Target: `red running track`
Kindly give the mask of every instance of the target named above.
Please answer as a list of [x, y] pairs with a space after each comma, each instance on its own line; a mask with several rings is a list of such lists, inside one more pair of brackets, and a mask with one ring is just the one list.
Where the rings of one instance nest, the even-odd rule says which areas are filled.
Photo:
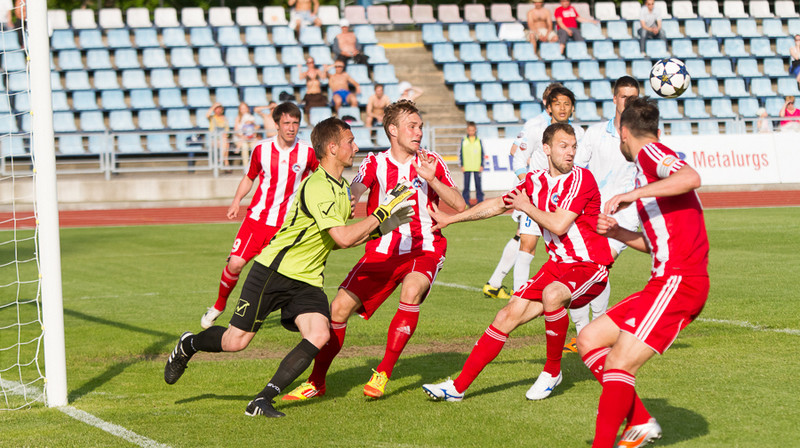
[[[130, 225], [148, 225], [229, 222], [240, 222], [244, 208], [236, 220], [230, 221], [226, 218], [227, 207], [217, 206], [215, 207], [179, 207], [128, 209], [63, 211], [59, 214], [61, 227], [125, 226]], [[701, 200], [705, 208], [742, 208], [767, 207], [800, 206], [800, 190], [776, 191], [721, 192], [700, 193]], [[33, 228], [33, 217], [31, 212], [16, 214], [17, 228]], [[10, 213], [0, 213], [0, 229], [10, 229], [14, 227], [14, 216]], [[364, 216], [365, 212], [363, 202], [357, 207], [356, 216]]]

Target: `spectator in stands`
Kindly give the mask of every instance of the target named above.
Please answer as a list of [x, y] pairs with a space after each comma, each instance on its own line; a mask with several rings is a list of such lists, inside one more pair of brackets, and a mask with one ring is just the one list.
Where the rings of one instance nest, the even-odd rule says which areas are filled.
[[315, 66], [315, 60], [311, 57], [306, 58], [306, 65], [305, 69], [302, 65], [298, 64], [299, 76], [300, 80], [322, 80], [327, 79], [327, 72], [330, 66], [323, 65], [321, 70]]
[[543, 7], [543, 0], [533, 0], [534, 8], [529, 10], [527, 14], [528, 34], [528, 38], [532, 45], [535, 53], [537, 51], [537, 42], [554, 42], [558, 41], [558, 37], [553, 28], [553, 21], [549, 10]]
[[471, 179], [474, 177], [476, 197], [478, 203], [482, 202], [484, 197], [481, 182], [481, 175], [483, 168], [484, 152], [481, 140], [476, 136], [477, 128], [475, 123], [471, 121], [467, 123], [467, 136], [462, 140], [459, 155], [459, 160], [464, 177], [462, 196], [466, 204], [470, 205], [470, 189]]
[[218, 102], [212, 105], [207, 112], [206, 117], [209, 121], [209, 131], [211, 139], [218, 142], [220, 150], [220, 159], [225, 170], [230, 173], [228, 156], [229, 148], [229, 135], [230, 129], [227, 119], [224, 114], [224, 107]]
[[254, 113], [255, 113], [261, 116], [264, 124], [264, 133], [267, 139], [278, 134], [278, 127], [274, 120], [272, 116], [273, 110], [277, 107], [277, 103], [271, 100], [267, 106], [259, 106], [254, 109]]
[[306, 81], [306, 93], [302, 100], [304, 107], [305, 114], [308, 116], [311, 108], [316, 107], [324, 107], [328, 105], [329, 101], [328, 97], [322, 90], [322, 80], [327, 80], [329, 66], [324, 65], [321, 70], [316, 67], [314, 59], [310, 57], [306, 59], [306, 68], [304, 72], [302, 66], [298, 66], [300, 71], [299, 78]]
[[570, 0], [560, 0], [560, 6], [555, 11], [554, 15], [558, 26], [557, 31], [558, 40], [560, 44], [560, 53], [563, 55], [567, 40], [580, 41], [584, 41], [578, 27], [578, 22], [599, 23], [598, 21], [592, 18], [586, 18], [579, 16], [578, 12], [571, 4]]
[[773, 131], [772, 126], [773, 126], [772, 121], [768, 119], [768, 114], [765, 108], [761, 107], [757, 111], [758, 118], [756, 128], [756, 132], [761, 133], [770, 133]]
[[795, 107], [795, 96], [787, 96], [785, 99], [785, 104], [780, 113], [780, 117], [793, 117], [794, 119], [784, 120], [780, 121], [781, 131], [791, 131], [800, 132], [800, 110]]
[[241, 155], [242, 165], [243, 169], [247, 171], [249, 164], [249, 156], [256, 144], [260, 139], [258, 136], [258, 131], [260, 127], [256, 122], [255, 116], [250, 113], [250, 108], [248, 104], [244, 102], [240, 102], [238, 109], [238, 113], [234, 125], [234, 133], [235, 151]]
[[341, 31], [334, 39], [332, 46], [332, 51], [337, 59], [345, 59], [360, 64], [365, 64], [368, 58], [361, 52], [362, 46], [358, 42], [355, 34], [350, 28], [349, 20], [343, 19], [340, 22]]
[[794, 45], [790, 49], [790, 66], [789, 73], [797, 77], [795, 78], [800, 85], [800, 34], [796, 34], [794, 37]]
[[20, 44], [23, 48], [26, 45], [23, 27], [23, 23], [26, 19], [26, 12], [27, 4], [26, 0], [15, 0], [14, 7], [14, 15], [15, 19], [13, 24], [16, 30]]
[[14, 6], [12, 0], [0, 0], [0, 25], [2, 25], [2, 30], [4, 31], [9, 29], [13, 24], [13, 12]]
[[400, 98], [398, 99], [403, 100], [415, 101], [423, 94], [423, 90], [417, 87], [414, 87], [410, 82], [404, 81], [399, 84]]
[[[334, 63], [335, 73], [329, 76], [329, 89], [333, 92], [332, 103], [334, 111], [338, 113], [339, 108], [346, 103], [357, 108], [358, 102], [356, 95], [361, 91], [359, 83], [354, 80], [345, 70], [346, 63], [345, 60], [339, 59]], [[354, 89], [355, 93], [351, 91], [351, 87]]]
[[307, 26], [311, 25], [316, 26], [321, 26], [321, 21], [317, 15], [319, 7], [319, 0], [288, 0], [288, 4], [291, 9], [290, 14], [290, 27], [296, 31], [298, 31], [303, 26]]
[[655, 0], [645, 0], [645, 2], [641, 9], [639, 19], [641, 27], [639, 31], [640, 49], [642, 53], [645, 53], [645, 45], [647, 39], [657, 39], [666, 40], [665, 34], [662, 28], [662, 17], [661, 12], [655, 9]]
[[383, 125], [384, 109], [387, 106], [392, 102], [389, 99], [384, 93], [384, 86], [381, 84], [375, 84], [374, 93], [368, 100], [366, 107], [366, 125], [370, 127], [378, 127]]

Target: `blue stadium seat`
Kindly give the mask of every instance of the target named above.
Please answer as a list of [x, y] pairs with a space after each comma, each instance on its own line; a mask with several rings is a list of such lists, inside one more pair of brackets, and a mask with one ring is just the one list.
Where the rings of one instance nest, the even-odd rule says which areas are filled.
[[737, 35], [744, 38], [748, 38], [761, 37], [762, 33], [758, 31], [758, 27], [755, 19], [749, 18], [739, 18], [736, 22]]
[[281, 60], [282, 64], [288, 66], [301, 65], [305, 63], [305, 60], [303, 52], [303, 48], [299, 46], [284, 46], [281, 50]]
[[742, 38], [737, 37], [735, 38], [728, 38], [724, 39], [724, 52], [727, 57], [737, 58], [748, 57], [751, 55], [746, 51], [744, 41]]
[[466, 63], [477, 62], [484, 62], [485, 60], [481, 53], [481, 49], [480, 44], [476, 43], [461, 43], [459, 46], [459, 57], [461, 61]]
[[214, 47], [204, 47], [199, 49], [198, 54], [198, 62], [201, 67], [209, 67], [224, 66], [225, 64], [223, 61], [221, 53], [220, 48]]
[[375, 83], [384, 84], [395, 84], [400, 83], [396, 76], [394, 66], [386, 64], [387, 65], [378, 65], [373, 68], [373, 79]]
[[527, 42], [516, 42], [512, 44], [512, 58], [519, 62], [523, 62], [534, 61], [538, 60], [538, 57], [534, 51], [532, 45]]
[[522, 81], [523, 79], [519, 72], [519, 67], [518, 63], [514, 62], [500, 62], [497, 68], [498, 78], [500, 81], [506, 83]]
[[186, 106], [183, 100], [182, 95], [180, 90], [176, 88], [170, 88], [166, 89], [161, 89], [158, 91], [159, 107], [168, 109], [177, 108], [183, 108]]
[[800, 97], [800, 89], [798, 89], [798, 84], [795, 77], [785, 77], [777, 79], [777, 91], [779, 95], [784, 96], [791, 96]]
[[175, 151], [170, 143], [170, 135], [163, 133], [159, 133], [157, 134], [147, 134], [146, 139], [146, 147], [149, 153], [167, 153]]
[[706, 120], [698, 122], [698, 134], [703, 135], [715, 135], [719, 134], [719, 122], [712, 120]]
[[113, 131], [131, 131], [136, 129], [133, 123], [133, 118], [131, 110], [114, 110], [109, 113], [109, 128]]
[[496, 26], [492, 23], [480, 23], [475, 25], [475, 29], [476, 37], [478, 41], [484, 43], [495, 42], [499, 42], [500, 40], [498, 36]]
[[794, 45], [794, 39], [791, 37], [783, 37], [775, 39], [776, 53], [779, 55], [784, 55], [789, 54], [790, 50]]
[[264, 81], [264, 85], [275, 86], [287, 86], [290, 84], [287, 80], [285, 70], [281, 67], [265, 67], [262, 74], [262, 78]]
[[458, 63], [453, 64], [443, 64], [443, 73], [446, 85], [447, 84], [468, 82], [471, 80], [466, 76], [464, 64]]
[[310, 108], [309, 113], [308, 121], [310, 126], [316, 126], [319, 122], [332, 116], [334, 111], [329, 107], [325, 106], [323, 107], [314, 107]]
[[82, 137], [79, 135], [66, 135], [58, 137], [58, 149], [59, 153], [66, 155], [78, 155], [85, 154]]
[[370, 84], [371, 82], [369, 75], [367, 66], [362, 64], [351, 64], [346, 67], [346, 71], [357, 83], [362, 84]]
[[530, 83], [526, 82], [513, 82], [508, 85], [508, 93], [510, 101], [516, 103], [533, 102], [536, 100], [531, 94], [531, 87]]
[[772, 57], [776, 54], [772, 51], [769, 39], [765, 37], [762, 38], [754, 38], [750, 40], [750, 52], [752, 56], [761, 58], [768, 57]]
[[[364, 55], [368, 57], [368, 64], [372, 65], [381, 64], [387, 64], [390, 62], [386, 56], [384, 47], [379, 45], [365, 45], [363, 51]], [[310, 52], [313, 56], [313, 50], [320, 48], [320, 47], [312, 47]], [[322, 47], [321, 48], [327, 51], [327, 47]], [[329, 60], [331, 65], [333, 63], [332, 59]], [[319, 63], [323, 64], [326, 63], [321, 61]]]
[[693, 49], [692, 41], [689, 39], [680, 39], [672, 41], [672, 52], [675, 57], [682, 59], [697, 58], [697, 55]]
[[475, 84], [469, 83], [459, 83], [454, 85], [453, 91], [456, 104], [461, 105], [467, 103], [473, 103], [480, 102], [480, 99], [476, 96]]
[[435, 23], [437, 24], [422, 24], [422, 37], [423, 43], [427, 45], [431, 45], [437, 43], [443, 43], [449, 40], [444, 37], [443, 28], [441, 24]]
[[210, 107], [212, 103], [209, 89], [200, 87], [202, 88], [192, 88], [186, 90], [186, 100], [187, 106], [193, 108], [197, 108]]
[[518, 123], [519, 119], [516, 115], [513, 104], [509, 103], [497, 103], [492, 105], [492, 116], [494, 121], [500, 123]]
[[[19, 133], [19, 128], [16, 117], [12, 114], [4, 113], [0, 113], [0, 134]], [[56, 129], [60, 126], [65, 126], [65, 123], [54, 123], [54, 128], [55, 132], [74, 132], [74, 117], [72, 122], [73, 130], [62, 130]], [[58, 114], [67, 114], [72, 115], [72, 112], [58, 112]], [[3, 155], [10, 154], [4, 147], [3, 151]], [[54, 122], [55, 120], [55, 112], [54, 114]]]
[[165, 28], [161, 30], [163, 43], [165, 47], [188, 47], [188, 42], [183, 28], [177, 27], [172, 28]]
[[619, 58], [619, 56], [616, 52], [614, 48], [614, 43], [608, 39], [603, 41], [597, 41], [593, 43], [593, 55], [595, 59], [602, 60], [615, 60]]
[[680, 31], [680, 22], [677, 20], [666, 19], [662, 21], [662, 28], [665, 34], [665, 37], [669, 40], [677, 39], [681, 39], [686, 36]]
[[94, 87], [99, 90], [119, 89], [119, 84], [117, 80], [117, 72], [113, 70], [99, 70], [94, 73]]
[[578, 121], [598, 121], [602, 118], [597, 114], [597, 104], [593, 101], [576, 101], [575, 110], [575, 115]]
[[65, 84], [66, 90], [88, 90], [92, 89], [89, 80], [88, 73], [81, 71], [70, 71], [65, 74]]
[[729, 78], [724, 80], [724, 88], [725, 96], [733, 98], [742, 97], [749, 97], [750, 95], [746, 89], [744, 80], [740, 78]]
[[721, 52], [719, 48], [719, 42], [715, 39], [702, 39], [698, 41], [698, 53], [700, 57], [707, 58], [716, 58], [725, 56]]
[[785, 103], [783, 98], [779, 97], [770, 97], [766, 98], [764, 106], [767, 111], [769, 116], [778, 117]]
[[476, 133], [478, 137], [482, 139], [493, 138], [499, 138], [498, 126], [482, 126], [478, 128]]
[[774, 38], [778, 38], [783, 37], [788, 35], [783, 31], [783, 27], [780, 19], [776, 18], [765, 18], [762, 22], [763, 35], [767, 37]]
[[756, 59], [752, 58], [742, 58], [737, 60], [736, 65], [736, 73], [740, 76], [745, 78], [749, 78], [760, 77], [764, 75], [759, 71], [758, 67], [758, 63]]
[[604, 79], [603, 75], [600, 72], [599, 61], [590, 60], [592, 61], [582, 61], [578, 62], [578, 78], [585, 80], [595, 80]]
[[[226, 26], [217, 28], [217, 43], [221, 46], [225, 47], [234, 46], [242, 46], [243, 44], [240, 35], [240, 30], [238, 26]], [[301, 27], [301, 37], [306, 29], [315, 29], [318, 33], [320, 32], [318, 27]], [[320, 38], [321, 40], [321, 33]]]
[[512, 60], [508, 52], [508, 47], [506, 43], [493, 42], [487, 44], [486, 51], [487, 59], [492, 62], [498, 63], [499, 62], [507, 62]]
[[[51, 39], [51, 50], [55, 51], [64, 50], [77, 49], [77, 46], [75, 42], [75, 38], [72, 30], [54, 30]], [[4, 32], [2, 35], [5, 44], [12, 43], [3, 47], [6, 51], [15, 49], [19, 49], [19, 43], [16, 34], [12, 32]], [[12, 41], [12, 39], [16, 39], [16, 48]]]
[[626, 61], [617, 59], [618, 60], [607, 60], [605, 63], [605, 74], [607, 79], [614, 81], [619, 78], [630, 74], [627, 68]]
[[611, 82], [604, 80], [596, 80], [590, 82], [590, 98], [597, 100], [609, 100], [613, 98], [613, 94]]
[[711, 102], [711, 114], [718, 118], [736, 118], [737, 114], [733, 110], [732, 103], [730, 98], [714, 98]]
[[28, 78], [26, 73], [10, 73], [6, 81], [7, 83], [6, 89], [11, 92], [18, 91], [25, 91], [29, 89], [28, 82]]
[[474, 39], [471, 37], [470, 32], [469, 25], [465, 24], [449, 24], [448, 27], [448, 37], [450, 41], [455, 43], [474, 42]]
[[537, 61], [535, 62], [529, 62], [525, 63], [524, 68], [524, 79], [531, 81], [548, 81], [552, 78], [546, 73], [546, 67], [544, 62]]
[[230, 69], [226, 67], [215, 67], [213, 68], [209, 68], [206, 73], [206, 80], [209, 87], [228, 87], [233, 85], [230, 78]]
[[539, 54], [541, 59], [546, 61], [563, 60], [564, 56], [560, 52], [560, 45], [556, 42], [544, 42], [539, 44]]
[[567, 81], [563, 82], [564, 87], [565, 87], [572, 91], [575, 97], [576, 101], [583, 100], [587, 100], [589, 99], [585, 91], [585, 87], [582, 81], [579, 80], [575, 81]]
[[684, 100], [684, 113], [687, 118], [692, 118], [696, 119], [701, 118], [709, 118], [710, 116], [705, 109], [705, 105], [704, 100], [696, 98], [692, 98]]
[[133, 30], [134, 32], [134, 43], [136, 47], [141, 48], [147, 48], [160, 47], [160, 45], [156, 29], [152, 28], [138, 28]]
[[705, 22], [701, 19], [689, 19], [684, 22], [684, 30], [687, 37], [693, 39], [698, 39], [707, 38], [710, 36], [706, 31], [706, 27]]
[[361, 119], [361, 112], [359, 108], [355, 106], [341, 106], [338, 112], [338, 117], [351, 117], [356, 120], [352, 120], [343, 118], [352, 126], [364, 126], [364, 123]]
[[354, 141], [360, 150], [367, 150], [371, 149], [374, 145], [371, 135], [371, 130], [367, 128], [357, 128], [359, 127], [351, 129], [354, 137]]
[[582, 37], [587, 41], [594, 41], [607, 39], [606, 38], [602, 31], [601, 25], [588, 22], [580, 23], [580, 28]]
[[465, 107], [465, 121], [472, 121], [478, 124], [485, 124], [492, 123], [488, 116], [486, 105], [482, 103], [478, 103], [476, 104], [467, 104]]
[[26, 91], [18, 94], [14, 95], [14, 107], [15, 111], [20, 112], [30, 112], [30, 100], [29, 95]]
[[107, 48], [103, 41], [101, 32], [97, 29], [85, 29], [79, 31], [79, 44], [82, 49], [86, 50], [90, 49]]
[[639, 59], [633, 60], [631, 65], [632, 71], [632, 76], [637, 79], [648, 80], [650, 76], [650, 72], [652, 68], [651, 60]]
[[593, 58], [589, 55], [586, 42], [582, 41], [568, 41], [566, 45], [566, 50], [565, 50], [567, 59], [572, 60], [588, 60]]
[[332, 45], [336, 37], [341, 31], [341, 27], [338, 25], [330, 25], [326, 27], [326, 35], [325, 39], [328, 45]]
[[758, 99], [754, 98], [740, 98], [738, 101], [738, 108], [739, 114], [743, 117], [750, 118], [754, 118], [758, 116], [757, 111], [759, 107]]
[[265, 46], [270, 45], [266, 27], [258, 26], [249, 26], [244, 28], [245, 32], [245, 44], [252, 47], [261, 46]]
[[489, 103], [502, 102], [507, 102], [508, 100], [503, 93], [503, 89], [502, 85], [498, 83], [489, 82], [481, 85], [481, 97], [482, 101]]
[[269, 46], [264, 47], [256, 47], [254, 50], [254, 64], [259, 67], [274, 66], [282, 65], [278, 61], [275, 47]]
[[449, 43], [441, 43], [437, 44], [432, 44], [432, 55], [434, 63], [439, 64], [459, 62], [459, 58], [456, 57], [454, 48], [453, 44]]
[[306, 27], [301, 27], [299, 36], [298, 40], [301, 45], [306, 46], [325, 45], [325, 42], [322, 36], [321, 28], [313, 26], [308, 26]]
[[191, 119], [189, 110], [184, 108], [178, 109], [171, 109], [167, 110], [167, 127], [172, 130], [185, 129], [190, 129], [194, 128]]
[[88, 51], [86, 55], [86, 65], [89, 70], [96, 70], [111, 69], [112, 67], [109, 53], [107, 49], [94, 49]]
[[[51, 71], [51, 91], [59, 91], [63, 90], [63, 86], [61, 82], [60, 74], [56, 71]], [[5, 87], [1, 76], [0, 78], [0, 90], [5, 90]]]
[[130, 91], [129, 95], [130, 99], [130, 104], [132, 109], [152, 109], [157, 108], [154, 101], [153, 94], [151, 89], [138, 89]]
[[[243, 89], [242, 100], [252, 107], [263, 106], [268, 106], [268, 101], [266, 95], [266, 89], [262, 87], [246, 87]], [[273, 97], [277, 103], [279, 95], [275, 95], [276, 91], [275, 89], [282, 89], [293, 93], [293, 89], [286, 87], [275, 87], [273, 90]]]
[[256, 67], [238, 67], [234, 69], [234, 81], [236, 85], [244, 87], [245, 86], [257, 86], [262, 84], [258, 78], [258, 73]]
[[162, 130], [164, 129], [164, 126], [160, 110], [151, 109], [147, 109], [138, 111], [138, 124], [140, 129], [149, 131]]
[[[28, 154], [28, 149], [26, 149], [26, 139], [16, 136], [5, 136], [0, 143], [0, 152], [4, 156], [22, 156]], [[5, 123], [2, 127], [6, 127]], [[16, 132], [15, 130], [10, 132]]]
[[178, 70], [178, 85], [183, 88], [190, 88], [205, 87], [206, 85], [202, 78], [202, 74], [199, 68], [183, 68]]
[[[327, 65], [332, 65], [334, 62], [330, 48], [326, 46], [314, 46], [309, 48], [309, 56], [313, 58], [315, 62], [318, 66]], [[373, 46], [364, 47], [366, 48], [364, 54], [369, 57], [369, 64], [373, 64], [373, 59], [371, 58], [370, 53], [374, 53], [375, 51], [369, 49], [380, 48], [384, 61], [379, 63], [388, 63], [388, 59], [385, 58], [385, 54], [382, 47]], [[374, 62], [376, 64], [379, 62]]]
[[[79, 118], [81, 131], [86, 132], [102, 132], [106, 131], [102, 112], [96, 111], [89, 111], [80, 113]], [[74, 126], [74, 120], [70, 120], [72, 123], [73, 128]]]
[[495, 82], [496, 80], [492, 72], [492, 66], [488, 63], [474, 63], [470, 65], [470, 72], [472, 81], [481, 83], [488, 82]]
[[734, 77], [737, 75], [733, 72], [730, 59], [711, 59], [711, 75], [720, 78]]
[[142, 59], [144, 67], [148, 69], [161, 68], [165, 68], [169, 67], [169, 65], [166, 58], [166, 54], [163, 48], [144, 48], [142, 55]]
[[670, 135], [692, 135], [692, 126], [691, 122], [687, 121], [678, 121], [670, 124]]
[[645, 55], [642, 54], [640, 50], [640, 45], [638, 40], [623, 40], [619, 42], [619, 52], [621, 57], [628, 60], [641, 59], [645, 58]]
[[542, 110], [542, 105], [538, 102], [527, 102], [520, 105], [520, 115], [522, 120], [526, 121], [537, 116], [541, 114]]
[[793, 36], [799, 34], [800, 34], [800, 19], [798, 18], [790, 18], [787, 23], [787, 26], [789, 34]]
[[[68, 103], [66, 92], [62, 91], [52, 92], [51, 96], [52, 100], [52, 111], [67, 111], [71, 109]], [[0, 101], [0, 113], [7, 113], [11, 112], [8, 97], [3, 97]], [[124, 96], [123, 98], [123, 104], [124, 102]]]
[[2, 55], [3, 64], [3, 68], [5, 72], [25, 71], [27, 68], [27, 63], [25, 54], [22, 52], [7, 52]]
[[678, 101], [673, 99], [659, 99], [658, 102], [659, 111], [661, 119], [671, 120], [672, 119], [683, 119], [683, 115], [679, 112], [678, 105]]
[[76, 50], [63, 50], [58, 53], [58, 63], [60, 70], [64, 71], [69, 70], [83, 70], [84, 68], [83, 63], [81, 57], [80, 51]]
[[225, 65], [231, 67], [248, 66], [253, 65], [250, 59], [249, 55], [249, 51], [247, 47], [241, 46], [236, 47], [227, 47], [225, 54]]
[[573, 63], [570, 61], [557, 61], [552, 63], [551, 68], [551, 74], [553, 78], [559, 81], [575, 80], [577, 78], [573, 71]]
[[225, 108], [231, 107], [235, 108], [239, 106], [240, 102], [239, 93], [237, 88], [233, 87], [222, 87], [215, 89], [215, 101], [221, 103]]
[[701, 59], [685, 59], [684, 62], [690, 75], [692, 79], [696, 79], [707, 78], [711, 76], [706, 69], [705, 60]]
[[189, 41], [193, 47], [208, 47], [217, 45], [215, 40], [214, 40], [211, 28], [207, 27], [192, 27], [189, 31]]
[[[107, 31], [106, 37], [107, 41], [107, 47], [112, 49], [127, 48], [131, 48], [132, 46], [130, 34], [129, 30], [125, 29], [111, 29]], [[55, 30], [54, 32], [54, 38], [55, 36]]]
[[357, 39], [357, 41], [363, 45], [371, 45], [378, 44], [379, 42], [375, 33], [375, 28], [371, 25], [357, 25], [353, 27], [353, 31]]
[[777, 94], [773, 88], [771, 79], [767, 78], [752, 78], [750, 85], [750, 92], [752, 96], [763, 98], [776, 96]]
[[719, 84], [717, 80], [712, 78], [707, 79], [701, 79], [697, 81], [697, 90], [703, 97], [708, 98], [722, 97], [723, 95], [719, 88]]
[[628, 23], [624, 20], [606, 21], [606, 33], [609, 39], [614, 40], [625, 40], [633, 38], [628, 27]]
[[133, 89], [148, 88], [150, 87], [146, 80], [144, 71], [140, 69], [132, 69], [128, 70], [122, 70], [122, 87], [129, 90]]
[[671, 55], [667, 48], [667, 44], [666, 40], [655, 39], [655, 40], [646, 40], [645, 52], [647, 57], [659, 59], [666, 58], [670, 57]]
[[789, 74], [787, 70], [783, 60], [780, 58], [774, 57], [772, 58], [764, 58], [763, 63], [764, 75], [771, 77], [775, 77], [788, 76]]
[[88, 146], [87, 148], [90, 153], [95, 154], [105, 153], [109, 151], [109, 135], [101, 134], [88, 135]]
[[143, 153], [144, 149], [141, 143], [141, 134], [121, 134], [117, 136], [117, 150], [122, 153], [130, 153], [134, 154], [139, 153]]
[[166, 88], [174, 88], [177, 86], [175, 82], [173, 70], [169, 69], [157, 69], [151, 71], [150, 76], [150, 83], [152, 87], [157, 89]]
[[133, 49], [117, 49], [114, 53], [114, 63], [115, 67], [119, 70], [130, 69], [137, 69], [141, 67], [139, 63], [138, 58], [137, 51]]
[[711, 19], [709, 30], [711, 35], [717, 38], [727, 38], [737, 36], [733, 32], [731, 27], [731, 23], [729, 19], [726, 18], [722, 19]]

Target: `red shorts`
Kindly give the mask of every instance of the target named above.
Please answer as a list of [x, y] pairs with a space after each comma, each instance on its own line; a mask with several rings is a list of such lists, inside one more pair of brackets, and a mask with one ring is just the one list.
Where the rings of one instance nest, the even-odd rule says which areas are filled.
[[268, 226], [249, 218], [245, 218], [236, 236], [230, 255], [242, 258], [247, 262], [259, 254], [281, 227]]
[[[413, 272], [417, 272], [425, 276], [432, 285], [445, 260], [445, 256], [431, 252], [398, 255], [387, 259], [385, 255], [365, 254], [352, 269], [340, 286], [358, 297], [362, 305], [357, 311], [362, 318], [369, 319], [372, 315], [401, 283], [407, 275]], [[430, 287], [423, 298], [424, 300], [430, 292]]]
[[621, 330], [631, 334], [661, 355], [669, 348], [681, 330], [694, 320], [701, 312], [707, 300], [709, 289], [709, 278], [705, 276], [685, 276], [673, 275], [663, 277], [651, 278], [643, 290], [633, 294], [609, 309], [606, 313]]
[[571, 293], [571, 301], [567, 308], [573, 309], [583, 307], [596, 297], [604, 290], [608, 280], [608, 271], [606, 266], [588, 262], [568, 263], [558, 263], [548, 259], [534, 276], [513, 294], [524, 299], [538, 301], [542, 301], [542, 292], [545, 287], [555, 281], [564, 284]]

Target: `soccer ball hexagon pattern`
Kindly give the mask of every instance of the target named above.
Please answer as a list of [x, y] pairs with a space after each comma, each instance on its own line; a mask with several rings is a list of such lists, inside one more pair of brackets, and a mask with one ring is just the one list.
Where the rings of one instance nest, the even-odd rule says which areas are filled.
[[691, 78], [684, 63], [680, 60], [675, 58], [668, 58], [657, 61], [653, 66], [650, 73], [650, 83], [655, 93], [664, 98], [675, 98], [679, 96], [690, 87]]

